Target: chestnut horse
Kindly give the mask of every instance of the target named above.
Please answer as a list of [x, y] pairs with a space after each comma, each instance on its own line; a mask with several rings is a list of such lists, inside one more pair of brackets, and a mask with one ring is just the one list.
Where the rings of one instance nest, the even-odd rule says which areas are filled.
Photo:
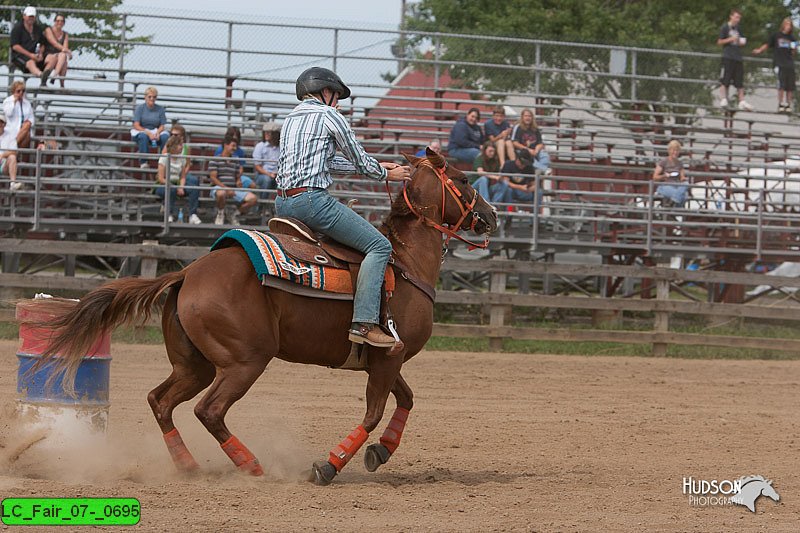
[[[65, 304], [65, 315], [50, 326], [55, 330], [45, 361], [54, 363], [56, 373], [64, 371], [64, 384], [72, 383], [81, 357], [100, 333], [128, 322], [146, 320], [161, 300], [160, 295], [168, 291], [162, 310], [163, 336], [172, 371], [168, 378], [149, 393], [148, 400], [177, 469], [188, 472], [199, 468], [173, 423], [173, 409], [209, 387], [193, 411], [238, 468], [255, 476], [264, 473], [257, 459], [227, 428], [224, 419], [228, 409], [248, 391], [274, 356], [285, 361], [326, 366], [342, 366], [351, 348], [347, 333], [352, 315], [352, 302], [312, 298], [262, 286], [245, 252], [238, 246], [212, 251], [182, 270], [152, 279], [118, 279], [88, 293], [79, 303]], [[415, 169], [381, 227], [392, 243], [396, 260], [407, 269], [408, 278], [436, 286], [442, 259], [442, 232], [452, 236], [460, 229], [486, 236], [497, 228], [496, 211], [472, 188], [462, 172], [448, 166], [442, 157], [428, 149], [427, 158], [406, 157]], [[379, 443], [369, 446], [365, 455], [366, 469], [373, 471], [386, 462], [398, 446], [412, 403], [412, 391], [400, 373], [403, 363], [418, 353], [432, 334], [433, 299], [403, 276], [397, 276], [394, 294], [389, 305], [405, 348], [401, 355], [389, 356], [385, 348], [367, 347], [366, 413], [360, 425], [330, 452], [328, 460], [314, 462], [312, 480], [327, 485], [361, 447], [382, 418], [390, 391], [395, 396], [397, 407]], [[52, 310], [53, 300], [42, 304]]]

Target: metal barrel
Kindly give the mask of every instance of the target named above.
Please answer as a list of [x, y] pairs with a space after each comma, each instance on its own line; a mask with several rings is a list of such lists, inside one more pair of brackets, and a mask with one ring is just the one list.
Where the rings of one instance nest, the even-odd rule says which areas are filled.
[[16, 309], [16, 318], [19, 324], [19, 335], [21, 343], [17, 356], [19, 361], [17, 388], [19, 405], [23, 411], [35, 411], [39, 420], [45, 423], [76, 419], [90, 425], [93, 430], [105, 431], [108, 419], [110, 382], [110, 335], [107, 331], [96, 341], [83, 357], [77, 371], [74, 387], [75, 395], [66, 394], [62, 386], [62, 375], [57, 375], [51, 381], [54, 371], [53, 365], [44, 365], [35, 371], [31, 369], [49, 347], [49, 341], [53, 331], [48, 325], [64, 310], [63, 304], [43, 311], [40, 306], [42, 301], [37, 301], [37, 310], [32, 309], [32, 300], [18, 302]]

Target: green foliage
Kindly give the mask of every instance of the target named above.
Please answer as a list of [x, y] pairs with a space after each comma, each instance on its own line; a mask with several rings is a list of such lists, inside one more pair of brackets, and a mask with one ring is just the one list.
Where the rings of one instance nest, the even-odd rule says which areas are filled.
[[[31, 4], [37, 8], [37, 18], [39, 23], [46, 26], [50, 24], [55, 14], [62, 9], [67, 18], [65, 29], [70, 35], [70, 49], [78, 53], [93, 52], [100, 60], [119, 57], [121, 47], [116, 43], [80, 42], [84, 40], [120, 41], [122, 34], [122, 18], [118, 15], [105, 15], [94, 13], [72, 13], [71, 10], [86, 10], [108, 12], [121, 5], [123, 0], [41, 0]], [[10, 33], [12, 26], [12, 11], [4, 6], [27, 5], [13, 0], [0, 0], [0, 30], [4, 33]], [[148, 37], [132, 37], [134, 25], [128, 24], [126, 30], [126, 41], [148, 41]], [[88, 30], [81, 32], [76, 32], [70, 29], [71, 21], [81, 20]], [[8, 47], [0, 47], [0, 61], [8, 62]], [[20, 21], [22, 17], [21, 10], [14, 10], [13, 19], [15, 23]], [[73, 29], [78, 25], [72, 24]]]
[[[721, 53], [716, 41], [721, 25], [727, 21], [730, 8], [737, 7], [743, 12], [741, 27], [743, 34], [749, 38], [747, 52], [762, 42], [790, 13], [798, 13], [799, 0], [742, 0], [738, 2], [676, 0], [422, 0], [409, 15], [406, 24], [410, 30], [530, 39], [702, 52]], [[514, 70], [488, 66], [454, 65], [450, 73], [471, 87], [497, 91], [530, 92], [535, 86], [536, 46], [532, 44], [451, 37], [442, 37], [443, 60], [526, 67]], [[543, 94], [579, 94], [607, 99], [613, 104], [616, 99], [629, 98], [631, 92], [630, 81], [623, 78], [602, 77], [595, 74], [609, 71], [609, 50], [567, 46], [555, 43], [541, 45], [539, 92]], [[638, 100], [708, 104], [711, 95], [701, 85], [668, 81], [675, 78], [706, 79], [709, 87], [716, 84], [720, 66], [719, 58], [688, 58], [642, 52], [637, 55], [636, 74], [662, 78], [639, 82], [636, 87]], [[627, 73], [632, 71], [632, 57], [627, 55]], [[558, 72], [577, 69], [580, 73]]]

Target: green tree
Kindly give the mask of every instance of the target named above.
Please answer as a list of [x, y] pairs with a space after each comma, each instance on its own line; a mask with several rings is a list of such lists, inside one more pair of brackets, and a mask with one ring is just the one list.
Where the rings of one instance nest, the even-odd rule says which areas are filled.
[[[711, 92], [705, 89], [715, 85], [719, 75], [721, 49], [715, 45], [720, 26], [727, 20], [730, 8], [737, 7], [743, 12], [741, 30], [749, 39], [746, 54], [780, 24], [783, 18], [798, 11], [798, 0], [741, 0], [737, 3], [726, 1], [664, 0], [421, 0], [409, 14], [405, 24], [410, 30], [647, 48], [715, 53], [714, 58], [688, 57], [648, 52], [636, 52], [635, 74], [659, 79], [636, 81], [636, 99], [659, 102], [711, 103]], [[529, 92], [535, 88], [537, 46], [506, 41], [442, 37], [443, 61], [467, 61], [476, 65], [451, 65], [451, 75], [473, 88], [498, 91]], [[539, 45], [539, 93], [560, 95], [579, 94], [606, 99], [618, 107], [627, 107], [615, 102], [631, 97], [631, 80], [623, 76], [611, 77], [597, 74], [609, 72], [611, 50], [553, 44]], [[623, 55], [626, 74], [634, 71], [634, 54]], [[679, 78], [709, 80], [706, 85], [684, 82]], [[760, 69], [749, 68], [748, 76], [757, 76]]]
[[[120, 46], [112, 41], [120, 41], [122, 34], [122, 18], [115, 14], [109, 15], [75, 12], [71, 10], [82, 10], [108, 12], [122, 4], [122, 0], [40, 0], [31, 4], [37, 8], [37, 18], [40, 24], [52, 20], [54, 14], [62, 10], [68, 18], [68, 22], [80, 19], [86, 27], [86, 31], [74, 32], [67, 29], [70, 35], [70, 48], [79, 53], [93, 52], [100, 59], [114, 58], [119, 56]], [[0, 29], [5, 34], [9, 34], [12, 28], [12, 15], [15, 23], [22, 19], [21, 9], [13, 9], [6, 6], [22, 5], [18, 0], [0, 0]], [[148, 37], [132, 37], [133, 25], [128, 24], [126, 30], [126, 41], [147, 41]], [[0, 61], [7, 62], [9, 49], [7, 45], [0, 47]], [[96, 42], [99, 40], [112, 42]]]

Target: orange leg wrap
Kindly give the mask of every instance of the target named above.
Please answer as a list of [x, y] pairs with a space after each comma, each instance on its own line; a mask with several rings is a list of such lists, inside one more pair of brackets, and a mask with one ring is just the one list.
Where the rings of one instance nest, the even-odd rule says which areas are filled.
[[231, 436], [228, 440], [221, 444], [221, 447], [239, 469], [254, 476], [261, 476], [264, 472], [258, 460], [247, 447], [242, 444], [236, 436]]
[[329, 461], [335, 468], [338, 473], [344, 467], [366, 441], [368, 437], [368, 434], [361, 424], [339, 444], [330, 451], [329, 456]]
[[198, 470], [199, 466], [185, 445], [177, 429], [175, 428], [163, 435], [166, 445], [174, 463], [179, 470], [186, 471]]
[[409, 413], [409, 410], [400, 407], [396, 408], [388, 425], [380, 439], [380, 443], [387, 448], [390, 453], [394, 453], [400, 442]]

